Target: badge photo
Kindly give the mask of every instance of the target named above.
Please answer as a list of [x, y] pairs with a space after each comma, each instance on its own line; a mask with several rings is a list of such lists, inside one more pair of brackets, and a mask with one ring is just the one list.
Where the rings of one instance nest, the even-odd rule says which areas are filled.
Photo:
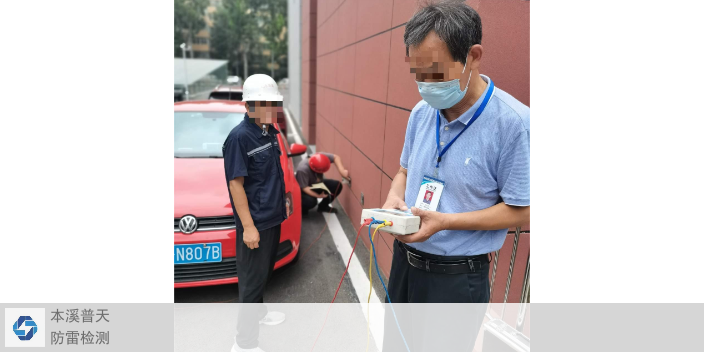
[[425, 194], [425, 196], [423, 202], [427, 204], [430, 204], [432, 200], [433, 192], [429, 190], [427, 190]]

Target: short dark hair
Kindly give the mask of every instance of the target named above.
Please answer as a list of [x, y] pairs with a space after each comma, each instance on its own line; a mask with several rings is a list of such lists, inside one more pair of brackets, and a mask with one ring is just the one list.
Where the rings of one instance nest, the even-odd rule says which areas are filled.
[[409, 47], [419, 45], [425, 38], [431, 30], [435, 31], [448, 48], [454, 60], [464, 63], [472, 45], [481, 44], [482, 32], [481, 19], [477, 12], [462, 1], [452, 0], [428, 5], [419, 9], [406, 24], [404, 36], [404, 42], [406, 46], [406, 56], [409, 56]]

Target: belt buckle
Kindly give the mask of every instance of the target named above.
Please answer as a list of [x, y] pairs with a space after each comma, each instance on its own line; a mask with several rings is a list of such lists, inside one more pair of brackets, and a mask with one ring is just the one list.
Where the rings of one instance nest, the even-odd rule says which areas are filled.
[[471, 271], [471, 272], [475, 272], [474, 263], [473, 265], [473, 260], [469, 259], [468, 261], [468, 265]]
[[[422, 261], [422, 257], [419, 256], [410, 252], [411, 251], [407, 250], [406, 249], [407, 259], [410, 265], [415, 267], [411, 262], [411, 256], [412, 258], [417, 260]], [[425, 259], [425, 271], [430, 272], [429, 265], [429, 259]]]

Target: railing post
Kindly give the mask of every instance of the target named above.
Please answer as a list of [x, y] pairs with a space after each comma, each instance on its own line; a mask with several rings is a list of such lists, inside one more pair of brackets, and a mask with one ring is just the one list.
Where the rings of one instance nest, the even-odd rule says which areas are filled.
[[504, 300], [504, 304], [502, 308], [501, 317], [503, 320], [505, 309], [505, 304], [506, 304], [509, 292], [514, 265], [520, 232], [521, 231], [520, 227], [516, 227], [512, 252], [511, 256], [509, 269], [508, 273], [506, 286]]
[[499, 257], [499, 250], [498, 250], [494, 252], [493, 262], [494, 261], [493, 265], [491, 281], [490, 282], [490, 294], [489, 303], [491, 303], [491, 298], [492, 300], [494, 290], [493, 289], [497, 268], [498, 261]]
[[517, 320], [516, 327], [516, 331], [522, 332], [524, 327], [528, 296], [530, 292], [530, 261], [528, 256], [522, 290], [521, 297], [521, 303]]

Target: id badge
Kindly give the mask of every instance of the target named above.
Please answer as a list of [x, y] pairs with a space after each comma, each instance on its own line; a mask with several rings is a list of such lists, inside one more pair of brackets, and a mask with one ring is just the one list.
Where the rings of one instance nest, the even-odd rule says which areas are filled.
[[443, 191], [445, 186], [445, 182], [439, 179], [424, 175], [420, 188], [415, 204], [415, 207], [423, 210], [436, 211]]

